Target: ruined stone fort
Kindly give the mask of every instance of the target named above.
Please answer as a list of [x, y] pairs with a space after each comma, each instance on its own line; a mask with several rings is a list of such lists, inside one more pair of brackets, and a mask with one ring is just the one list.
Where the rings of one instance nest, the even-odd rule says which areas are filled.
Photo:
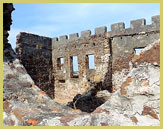
[[[160, 38], [160, 15], [151, 17], [151, 25], [146, 25], [146, 20], [144, 19], [132, 20], [130, 23], [130, 28], [125, 28], [125, 24], [123, 22], [117, 23], [111, 25], [111, 31], [107, 31], [107, 27], [106, 26], [95, 28], [93, 35], [90, 30], [82, 31], [80, 38], [78, 33], [74, 33], [69, 35], [70, 36], [64, 35], [59, 37], [51, 38], [28, 33], [22, 32], [17, 36], [17, 41], [16, 52], [19, 58], [29, 74], [39, 88], [42, 90], [57, 102], [62, 103], [66, 103], [73, 100], [74, 97], [78, 94], [82, 94], [90, 88], [94, 83], [102, 89], [114, 92], [116, 89], [113, 74], [124, 69], [128, 69], [131, 67], [129, 63], [135, 54], [135, 49], [143, 48]], [[79, 71], [74, 71], [73, 64], [74, 58], [76, 58], [78, 62], [77, 66]], [[90, 62], [90, 56], [94, 57], [94, 62]], [[94, 68], [90, 68], [90, 63], [94, 64]], [[147, 61], [152, 62], [151, 58], [147, 59]]]

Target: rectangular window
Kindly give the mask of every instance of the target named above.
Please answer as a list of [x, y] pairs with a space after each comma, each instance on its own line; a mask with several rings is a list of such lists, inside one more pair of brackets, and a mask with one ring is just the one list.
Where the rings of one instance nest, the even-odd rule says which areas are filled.
[[70, 59], [71, 73], [71, 77], [74, 78], [78, 78], [79, 71], [78, 66], [78, 57], [76, 56], [71, 56]]
[[94, 55], [92, 54], [88, 54], [90, 55], [86, 55], [86, 67], [89, 69], [94, 69], [95, 67]]
[[73, 72], [79, 72], [78, 65], [78, 60], [77, 56], [73, 56]]
[[60, 61], [61, 65], [64, 64], [64, 58], [60, 58]]
[[61, 57], [57, 59], [57, 66], [59, 70], [61, 70], [64, 64], [64, 59], [65, 58]]

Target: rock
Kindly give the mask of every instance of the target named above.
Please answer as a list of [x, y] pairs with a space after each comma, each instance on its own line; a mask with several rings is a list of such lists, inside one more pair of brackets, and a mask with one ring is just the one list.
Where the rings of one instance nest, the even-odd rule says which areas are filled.
[[[114, 75], [113, 80], [117, 87], [113, 93], [109, 93], [108, 91], [100, 89], [98, 84], [102, 83], [95, 84], [91, 84], [95, 86], [86, 92], [82, 94], [76, 96], [73, 101], [69, 103], [69, 107], [57, 103], [53, 100], [43, 91], [34, 84], [36, 84], [28, 74], [26, 70], [19, 60], [8, 42], [7, 38], [11, 23], [11, 13], [14, 9], [12, 4], [4, 4], [4, 16], [3, 47], [4, 56], [3, 65], [3, 120], [4, 126], [159, 126], [160, 124], [160, 67], [159, 56], [158, 51], [160, 47], [160, 41], [157, 41], [150, 45], [146, 47], [140, 55], [136, 56], [132, 59], [132, 63], [129, 70], [123, 69]], [[76, 106], [76, 109], [69, 108], [74, 106], [74, 102]], [[153, 55], [154, 57], [150, 57]]]
[[155, 119], [158, 119], [158, 117], [156, 113], [155, 113], [151, 107], [145, 106], [143, 110], [142, 115], [149, 115]]
[[138, 121], [136, 117], [134, 116], [130, 117], [130, 118], [132, 121], [133, 122], [137, 124]]
[[97, 92], [96, 96], [100, 98], [100, 97], [106, 99], [104, 100], [108, 100], [111, 95], [111, 93], [110, 92], [106, 90], [102, 90], [102, 91]]
[[38, 122], [38, 120], [29, 119], [27, 122], [29, 124], [33, 125], [33, 126], [37, 124]]

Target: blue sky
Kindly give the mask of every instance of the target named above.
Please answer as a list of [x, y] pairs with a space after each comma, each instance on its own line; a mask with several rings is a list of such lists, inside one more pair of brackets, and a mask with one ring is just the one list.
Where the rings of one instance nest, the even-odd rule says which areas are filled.
[[15, 3], [14, 6], [16, 10], [12, 13], [13, 22], [10, 33], [9, 40], [14, 49], [16, 45], [16, 35], [22, 32], [28, 32], [50, 37], [58, 37], [62, 35], [69, 35], [70, 33], [74, 33], [78, 32], [79, 33], [84, 30], [91, 30], [94, 35], [94, 28], [102, 26], [107, 26], [109, 32], [110, 28], [110, 25], [114, 23], [120, 22], [124, 22], [127, 29], [130, 25], [130, 20], [144, 18], [147, 20], [147, 24], [151, 24], [151, 16], [160, 14], [160, 4], [153, 4], [155, 3], [147, 4], [148, 3], [142, 4], [128, 4], [124, 3], [124, 4], [117, 3], [113, 4], [107, 3], [102, 4], [98, 3], [94, 4], [95, 3], [86, 3], [76, 4], [68, 3], [62, 4], [58, 3], [50, 4], [52, 3], [47, 4], [29, 3]]

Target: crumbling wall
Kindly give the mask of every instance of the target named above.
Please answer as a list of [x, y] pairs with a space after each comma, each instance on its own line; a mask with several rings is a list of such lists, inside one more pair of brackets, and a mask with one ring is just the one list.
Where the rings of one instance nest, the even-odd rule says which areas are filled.
[[54, 78], [52, 72], [53, 72], [52, 65], [52, 53], [51, 44], [52, 46], [51, 38], [45, 37], [27, 33], [21, 32], [17, 37], [17, 42], [16, 51], [18, 58], [19, 58], [26, 69], [28, 73], [32, 78], [37, 86], [44, 91], [52, 98], [54, 97]]
[[[151, 25], [146, 25], [146, 20], [144, 19], [132, 20], [130, 24], [130, 28], [125, 28], [125, 24], [122, 22], [111, 25], [111, 31], [107, 32], [107, 27], [100, 27], [95, 29], [95, 34], [91, 35], [91, 30], [82, 31], [80, 38], [78, 33], [74, 33], [69, 35], [70, 36], [64, 35], [59, 37], [52, 38], [46, 38], [41, 36], [37, 36], [32, 34], [22, 33], [18, 36], [17, 45], [17, 52], [24, 65], [31, 76], [35, 80], [36, 84], [46, 92], [55, 98], [56, 101], [62, 103], [67, 103], [68, 101], [72, 101], [73, 97], [78, 94], [82, 94], [90, 88], [92, 82], [95, 83], [104, 90], [105, 89], [109, 90], [110, 92], [114, 91], [121, 86], [122, 78], [127, 75], [131, 63], [130, 63], [135, 54], [134, 49], [139, 48], [143, 48], [160, 38], [160, 16], [153, 16]], [[88, 55], [94, 54], [95, 69], [88, 69]], [[78, 60], [78, 64], [79, 72], [73, 72], [73, 68], [72, 57], [77, 56]], [[60, 62], [62, 57], [62, 63]], [[53, 74], [55, 77], [54, 79]]]
[[129, 69], [133, 67], [129, 65], [133, 63], [131, 61], [135, 54], [135, 53], [134, 49], [139, 48], [143, 48], [157, 40], [160, 39], [160, 17], [158, 14], [157, 16], [153, 16], [151, 19], [151, 23], [150, 25], [146, 25], [146, 20], [144, 19], [132, 20], [130, 23], [130, 28], [125, 28], [125, 24], [121, 22], [121, 23], [112, 24], [111, 26], [111, 30], [110, 34], [112, 45], [112, 59], [113, 57], [112, 64], [112, 83], [113, 91], [117, 90], [120, 87], [124, 77], [127, 75]]
[[[143, 52], [136, 56], [132, 59], [132, 63], [137, 66], [129, 70], [129, 73], [126, 77], [120, 89], [116, 92], [111, 94], [105, 90], [98, 93], [99, 97], [105, 96], [107, 99], [107, 101], [90, 114], [84, 112], [83, 114], [80, 110], [73, 110], [65, 106], [60, 105], [56, 103], [52, 100], [42, 91], [35, 85], [34, 86], [33, 81], [27, 73], [23, 65], [19, 61], [14, 54], [12, 49], [10, 45], [5, 46], [7, 44], [9, 44], [6, 37], [6, 33], [4, 33], [4, 43], [5, 48], [3, 52], [4, 53], [3, 68], [3, 125], [6, 126], [160, 126], [160, 59], [159, 61], [160, 56], [159, 52], [160, 44], [160, 40], [157, 41], [147, 46]], [[12, 12], [13, 8], [12, 4], [5, 4], [4, 13], [4, 17], [8, 16], [6, 12], [10, 15], [9, 19], [7, 21], [12, 19], [10, 13]], [[85, 101], [88, 94], [84, 94], [82, 102], [86, 103]], [[4, 22], [3, 26], [6, 26], [7, 22]], [[4, 32], [10, 30], [8, 29], [4, 29]]]
[[[68, 39], [67, 35], [60, 36], [59, 39], [55, 37], [52, 41], [53, 41], [53, 66], [55, 71], [56, 79], [55, 77], [56, 87], [55, 86], [56, 91], [55, 94], [56, 100], [60, 99], [65, 98], [64, 101], [67, 97], [71, 96], [69, 99], [76, 94], [84, 92], [89, 85], [90, 80], [94, 82], [101, 83], [102, 89], [106, 89], [112, 92], [116, 89], [114, 85], [116, 85], [115, 79], [111, 77], [113, 73], [113, 75], [125, 70], [124, 74], [126, 74], [129, 69], [129, 63], [135, 54], [134, 48], [143, 48], [160, 38], [160, 16], [152, 16], [152, 22], [150, 25], [146, 25], [146, 20], [144, 19], [132, 20], [130, 24], [130, 28], [125, 28], [125, 24], [121, 22], [122, 23], [111, 24], [111, 31], [107, 32], [107, 27], [100, 27], [95, 29], [95, 34], [91, 36], [91, 31], [89, 30], [81, 32], [81, 38], [78, 33], [70, 34]], [[78, 55], [79, 61], [79, 78], [71, 78], [71, 66], [70, 61], [71, 63], [70, 57], [73, 55]], [[88, 70], [86, 66], [87, 64], [85, 57], [88, 54], [95, 54], [95, 67], [94, 71]], [[59, 70], [58, 71], [57, 58], [65, 58], [65, 61], [63, 65], [63, 69]], [[90, 75], [91, 76], [97, 79], [89, 79]], [[58, 81], [60, 80], [64, 80], [64, 83]], [[85, 89], [81, 88], [85, 86]]]
[[160, 38], [160, 16], [153, 16], [152, 19], [152, 24], [148, 25], [146, 25], [146, 20], [144, 19], [132, 20], [130, 24], [130, 28], [125, 29], [125, 24], [123, 23], [119, 23], [111, 25], [111, 27], [112, 31], [110, 32], [112, 40], [113, 61], [113, 71], [120, 71], [124, 68], [129, 68], [128, 62], [130, 61], [133, 56], [135, 47], [136, 48], [143, 48], [152, 43]]
[[[81, 32], [81, 38], [78, 37], [78, 33], [70, 34], [69, 38], [65, 35], [60, 37], [59, 41], [58, 38], [53, 38], [52, 45], [53, 43], [53, 64], [55, 79], [55, 100], [58, 102], [62, 103], [66, 103], [72, 100], [77, 94], [81, 94], [88, 90], [92, 82], [99, 84], [99, 87], [103, 88], [102, 87], [106, 71], [109, 66], [108, 60], [109, 62], [110, 51], [109, 42], [105, 35], [106, 29], [106, 27], [102, 27], [100, 28], [96, 28], [95, 33], [97, 34], [92, 36], [90, 30], [84, 31]], [[78, 64], [79, 70], [78, 74], [75, 78], [72, 74], [73, 74], [72, 65], [73, 65], [72, 60], [72, 56], [77, 56], [78, 60]], [[87, 58], [88, 58], [88, 55], [92, 55], [90, 54], [94, 55], [94, 61], [95, 66], [94, 69], [89, 69], [88, 65], [93, 62], [89, 62]], [[60, 66], [58, 65], [58, 61], [59, 57], [64, 59], [64, 63]]]

